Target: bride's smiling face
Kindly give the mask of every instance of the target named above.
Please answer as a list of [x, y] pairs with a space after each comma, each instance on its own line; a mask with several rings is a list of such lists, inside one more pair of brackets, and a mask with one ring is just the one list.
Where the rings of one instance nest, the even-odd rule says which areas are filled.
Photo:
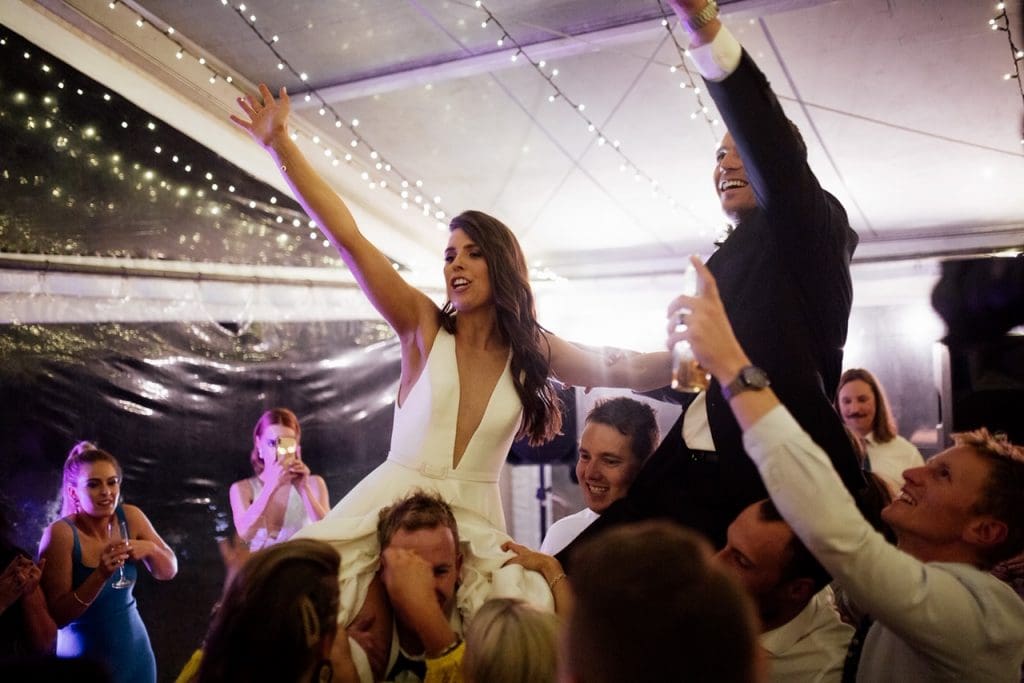
[[489, 303], [493, 300], [487, 262], [482, 251], [461, 228], [452, 229], [444, 255], [444, 272], [447, 295], [456, 311], [463, 311]]

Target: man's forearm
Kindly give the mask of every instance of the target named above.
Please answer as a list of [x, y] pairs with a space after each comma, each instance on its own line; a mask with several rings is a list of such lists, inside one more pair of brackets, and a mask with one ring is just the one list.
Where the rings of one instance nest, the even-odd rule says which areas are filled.
[[22, 603], [22, 607], [27, 634], [34, 650], [38, 654], [53, 654], [56, 642], [57, 627], [53, 619], [49, 614], [42, 591], [37, 586], [33, 591], [24, 596]]
[[452, 628], [440, 609], [436, 604], [415, 605], [410, 609], [403, 610], [403, 620], [418, 636], [424, 648], [424, 654], [428, 657], [436, 656], [443, 652], [458, 640], [458, 636]]

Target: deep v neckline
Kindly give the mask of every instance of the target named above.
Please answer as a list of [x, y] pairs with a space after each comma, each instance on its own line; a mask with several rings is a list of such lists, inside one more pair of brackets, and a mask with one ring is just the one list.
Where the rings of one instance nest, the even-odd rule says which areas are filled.
[[[462, 378], [459, 372], [455, 334], [440, 328], [432, 343], [422, 370], [402, 400], [395, 400], [396, 420], [398, 415], [409, 415], [402, 418], [402, 424], [409, 425], [425, 419], [419, 426], [429, 436], [441, 428], [449, 436], [435, 443], [433, 447], [436, 464], [452, 471], [461, 466], [467, 454], [474, 453], [482, 427], [493, 426], [494, 415], [501, 413], [501, 406], [510, 392], [505, 375], [510, 371], [512, 353], [510, 348], [504, 365], [493, 382], [479, 421], [456, 460], [456, 437], [459, 424], [458, 411], [462, 396]], [[443, 411], [449, 416], [443, 418], [444, 426], [438, 420], [441, 415], [414, 417], [425, 406], [429, 406], [436, 401], [445, 403], [449, 408]], [[410, 452], [427, 444], [413, 445], [422, 435], [403, 434], [398, 438], [400, 443], [412, 449], [407, 451], [399, 445], [400, 452]], [[395, 434], [393, 434], [392, 449], [396, 447]], [[441, 393], [436, 393], [441, 386]]]
[[497, 375], [490, 389], [487, 400], [478, 422], [472, 433], [466, 441], [462, 453], [456, 454], [455, 449], [456, 445], [455, 441], [459, 433], [461, 412], [462, 384], [462, 375], [459, 369], [458, 342], [453, 333], [452, 342], [454, 348], [455, 364], [457, 378], [456, 387], [456, 410], [455, 427], [453, 437], [451, 459], [451, 466], [453, 470], [457, 469], [464, 459], [474, 442], [489, 413], [499, 386], [505, 374], [509, 370], [511, 359], [511, 347], [507, 353], [505, 361], [500, 371]]

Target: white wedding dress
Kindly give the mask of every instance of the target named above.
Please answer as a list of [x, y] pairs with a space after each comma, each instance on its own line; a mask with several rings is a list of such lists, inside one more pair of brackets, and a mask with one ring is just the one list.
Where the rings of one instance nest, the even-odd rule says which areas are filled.
[[498, 483], [499, 475], [522, 418], [522, 406], [514, 386], [508, 362], [493, 391], [480, 424], [471, 438], [457, 467], [452, 467], [460, 391], [454, 336], [443, 329], [438, 331], [424, 369], [402, 405], [396, 404], [389, 457], [350, 491], [322, 520], [302, 528], [295, 536], [328, 541], [341, 554], [339, 623], [348, 624], [363, 605], [369, 584], [379, 566], [380, 550], [376, 535], [379, 510], [418, 489], [438, 492], [452, 507], [457, 522], [463, 558], [462, 581], [457, 594], [459, 617], [467, 620], [489, 597], [519, 597], [540, 607], [553, 611], [552, 593], [541, 575], [516, 565], [501, 567], [513, 554], [500, 549], [507, 536]]

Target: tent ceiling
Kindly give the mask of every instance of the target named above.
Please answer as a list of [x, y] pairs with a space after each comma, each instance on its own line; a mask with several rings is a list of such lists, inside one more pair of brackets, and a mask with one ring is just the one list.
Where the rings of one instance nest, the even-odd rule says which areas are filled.
[[[391, 257], [412, 269], [435, 269], [444, 238], [432, 217], [474, 207], [498, 215], [517, 232], [531, 261], [572, 277], [672, 271], [688, 252], [708, 253], [723, 224], [710, 183], [712, 153], [720, 131], [713, 105], [701, 116], [692, 90], [678, 88], [686, 73], [669, 69], [681, 61], [660, 20], [658, 0], [494, 0], [484, 3], [496, 20], [481, 28], [487, 14], [470, 0], [249, 1], [243, 14], [236, 3], [147, 0], [108, 5], [108, 0], [5, 2], [4, 23], [22, 31], [28, 14], [50, 23], [24, 33], [33, 40], [258, 177], [282, 188], [271, 165], [224, 122], [237, 90], [261, 81], [287, 86], [296, 102], [299, 138]], [[861, 259], [1021, 245], [1024, 236], [1024, 174], [1020, 92], [1000, 76], [1013, 66], [1005, 34], [988, 29], [993, 3], [908, 0], [722, 0], [724, 19], [763, 68], [809, 144], [812, 165], [824, 185], [842, 200], [862, 238]], [[429, 212], [402, 209], [396, 192], [402, 179], [422, 181]], [[548, 102], [555, 89], [522, 57], [512, 62], [512, 41], [524, 46], [527, 57], [560, 71], [554, 81], [564, 96]], [[113, 60], [63, 56], [68, 35], [99, 45]], [[158, 85], [195, 114], [177, 116], [145, 92]], [[566, 100], [583, 104], [596, 133]], [[359, 146], [351, 148], [351, 119], [358, 119]], [[351, 164], [329, 165], [347, 152], [356, 156]], [[622, 156], [597, 136], [620, 141]], [[281, 59], [309, 80], [277, 67]], [[231, 252], [230, 241], [244, 236], [227, 234], [222, 252]], [[129, 84], [141, 74], [152, 82], [141, 87]], [[373, 168], [381, 159], [393, 165], [390, 172]], [[306, 104], [301, 95], [311, 88], [318, 97]]]

